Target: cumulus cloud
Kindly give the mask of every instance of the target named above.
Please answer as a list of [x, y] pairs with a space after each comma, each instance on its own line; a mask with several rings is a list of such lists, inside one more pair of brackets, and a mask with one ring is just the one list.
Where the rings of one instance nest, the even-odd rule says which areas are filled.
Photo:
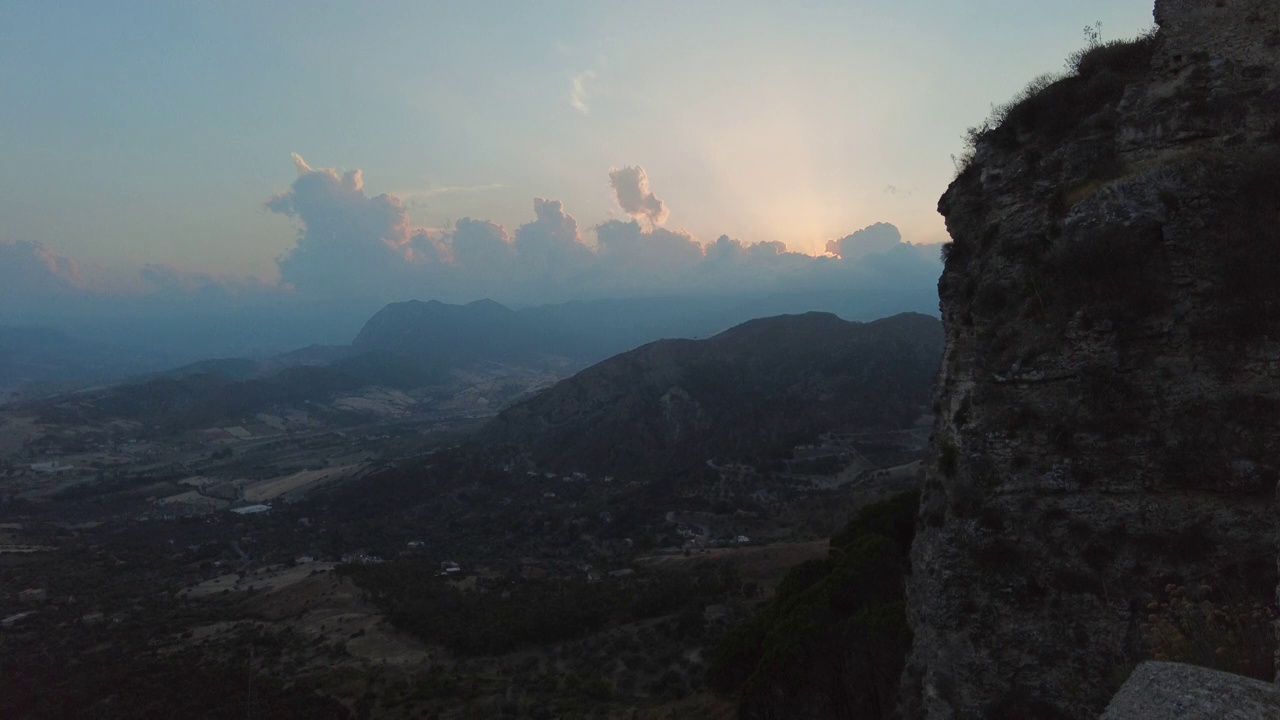
[[519, 227], [515, 234], [514, 245], [526, 272], [549, 279], [566, 279], [590, 265], [593, 253], [582, 241], [576, 219], [564, 211], [563, 204], [557, 200], [534, 198], [536, 220]]
[[570, 104], [573, 108], [584, 115], [589, 113], [589, 107], [587, 103], [587, 81], [596, 78], [596, 73], [591, 70], [587, 70], [574, 75], [571, 79]]
[[402, 202], [390, 195], [368, 196], [358, 171], [314, 169], [295, 156], [299, 174], [289, 190], [270, 199], [266, 207], [296, 219], [299, 225], [297, 245], [279, 259], [281, 280], [301, 293], [327, 298], [352, 297], [392, 300], [415, 298], [460, 302], [489, 297], [505, 302], [534, 303], [626, 295], [688, 293], [793, 292], [883, 283], [890, 286], [905, 276], [931, 294], [940, 268], [936, 254], [904, 242], [896, 227], [882, 222], [828, 243], [832, 257], [816, 257], [789, 251], [783, 242], [745, 243], [723, 236], [705, 246], [688, 233], [659, 226], [668, 209], [649, 189], [647, 174], [638, 166], [609, 171], [619, 206], [634, 220], [610, 220], [588, 230], [595, 243], [585, 240], [578, 222], [557, 199], [535, 198], [532, 219], [511, 233], [497, 223], [468, 217], [443, 230], [412, 228]]
[[0, 239], [0, 303], [8, 309], [31, 306], [54, 299], [78, 296], [86, 293], [86, 281], [79, 267], [74, 261], [59, 254], [51, 247], [44, 243], [24, 241], [7, 241]]
[[626, 222], [611, 220], [596, 227], [598, 250], [597, 255], [598, 275], [597, 280], [609, 286], [630, 292], [646, 290], [668, 292], [688, 288], [692, 271], [705, 259], [703, 247], [688, 234], [657, 227], [647, 230], [634, 220]]
[[451, 245], [454, 258], [458, 264], [469, 266], [481, 266], [501, 268], [509, 268], [516, 256], [516, 250], [502, 225], [488, 221], [463, 218], [457, 222], [451, 236]]
[[581, 224], [558, 199], [534, 198], [531, 218], [513, 230], [482, 218], [464, 218], [445, 228], [414, 227], [401, 197], [367, 192], [361, 171], [313, 167], [295, 153], [296, 176], [288, 188], [264, 201], [268, 210], [291, 218], [297, 229], [295, 243], [277, 259], [280, 282], [212, 275], [153, 263], [137, 268], [82, 266], [44, 243], [0, 241], [0, 324], [76, 321], [79, 327], [115, 340], [126, 331], [145, 344], [168, 342], [189, 358], [274, 351], [315, 341], [342, 342], [384, 302], [412, 299], [466, 302], [487, 297], [512, 305], [643, 296], [680, 297], [722, 295], [752, 303], [766, 296], [795, 312], [819, 308], [867, 318], [908, 309], [936, 311], [936, 283], [941, 267], [936, 246], [913, 245], [893, 226], [882, 222], [830, 242], [825, 257], [792, 252], [780, 241], [747, 243], [724, 235], [705, 244], [688, 232], [664, 227], [668, 206], [650, 190], [646, 172], [639, 166], [610, 170], [609, 179], [624, 216], [592, 226]]
[[898, 228], [891, 224], [882, 222], [870, 226], [842, 238], [828, 241], [826, 251], [845, 260], [856, 260], [874, 254], [890, 251], [902, 243], [902, 237]]
[[145, 316], [193, 309], [212, 311], [252, 298], [262, 304], [271, 304], [281, 299], [282, 293], [276, 284], [249, 277], [228, 277], [182, 271], [168, 265], [149, 263], [137, 268], [106, 268], [94, 265], [84, 266], [58, 252], [55, 248], [42, 242], [0, 240], [0, 324], [39, 324], [83, 317], [140, 319]]
[[267, 295], [279, 292], [277, 286], [254, 277], [218, 276], [206, 273], [185, 271], [166, 264], [147, 263], [138, 268], [108, 269], [96, 266], [84, 267], [43, 242], [7, 241], [0, 239], [0, 309], [8, 310], [40, 304], [63, 309], [76, 301], [98, 302], [109, 298], [186, 297], [242, 297], [250, 294]]
[[111, 275], [100, 268], [85, 269], [41, 243], [0, 241], [0, 316], [21, 318], [54, 307], [91, 307], [110, 297], [131, 297], [129, 308], [205, 307], [302, 301], [366, 308], [386, 302], [416, 298], [465, 302], [487, 297], [513, 304], [536, 304], [571, 300], [648, 295], [738, 294], [756, 292], [799, 294], [823, 289], [917, 293], [929, 307], [941, 268], [936, 247], [908, 244], [895, 226], [881, 222], [827, 243], [828, 256], [817, 257], [790, 251], [782, 241], [747, 243], [725, 236], [704, 244], [687, 232], [661, 226], [668, 208], [650, 189], [643, 167], [613, 168], [608, 175], [619, 205], [630, 217], [584, 228], [558, 199], [534, 198], [532, 218], [512, 231], [486, 219], [464, 218], [447, 228], [414, 228], [402, 200], [391, 194], [368, 194], [360, 171], [313, 167], [295, 153], [296, 176], [288, 189], [265, 200], [265, 208], [293, 219], [298, 229], [294, 245], [277, 259], [280, 283], [188, 272], [157, 263]]
[[650, 190], [648, 176], [643, 167], [635, 166], [610, 169], [609, 178], [619, 205], [628, 215], [638, 218], [646, 218], [655, 225], [663, 223], [669, 214], [663, 202]]
[[446, 229], [414, 228], [400, 199], [390, 194], [369, 195], [359, 170], [316, 169], [294, 154], [297, 175], [288, 189], [266, 200], [265, 208], [293, 219], [298, 227], [295, 244], [277, 259], [279, 285], [250, 278], [220, 277], [152, 263], [112, 276], [100, 268], [86, 269], [42, 243], [0, 241], [0, 316], [19, 319], [57, 308], [105, 308], [105, 300], [115, 297], [122, 312], [151, 308], [263, 306], [292, 299], [363, 307], [412, 298], [464, 302], [487, 297], [514, 304], [628, 296], [766, 292], [796, 294], [822, 289], [914, 288], [923, 298], [933, 293], [940, 266], [936, 249], [904, 243], [896, 227], [882, 222], [828, 243], [829, 256], [817, 257], [790, 251], [782, 241], [747, 243], [725, 236], [704, 244], [687, 232], [662, 227], [667, 207], [649, 190], [647, 177], [640, 166], [612, 170], [609, 175], [619, 204], [631, 219], [609, 221], [584, 229], [558, 199], [534, 198], [532, 219], [511, 231], [486, 219], [464, 218]]
[[440, 262], [442, 248], [424, 233], [411, 231], [407, 212], [398, 198], [386, 194], [370, 197], [365, 193], [361, 171], [355, 170], [340, 174], [332, 168], [313, 169], [295, 152], [293, 158], [298, 175], [289, 189], [270, 198], [266, 203], [266, 209], [297, 219], [300, 223], [300, 231], [295, 246], [278, 260], [281, 280], [290, 285], [327, 286], [333, 294], [375, 298], [390, 289], [404, 290], [414, 263]]

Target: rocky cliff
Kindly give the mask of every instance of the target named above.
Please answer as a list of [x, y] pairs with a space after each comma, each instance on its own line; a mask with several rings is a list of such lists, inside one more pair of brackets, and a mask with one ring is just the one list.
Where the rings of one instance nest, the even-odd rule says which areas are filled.
[[933, 462], [926, 479], [909, 589], [909, 618], [916, 637], [902, 692], [908, 718], [1095, 718], [1134, 663], [1150, 653], [1142, 631], [1148, 604], [1168, 583], [1198, 581], [1239, 597], [1269, 597], [1275, 581], [1274, 494], [1280, 458], [1280, 134], [1280, 4], [1272, 0], [1158, 0], [1155, 10], [1158, 32], [1136, 42], [1102, 46], [1080, 57], [1072, 76], [1035, 85], [993, 123], [976, 133], [973, 156], [939, 203], [952, 238], [939, 288], [948, 344], [939, 377]]

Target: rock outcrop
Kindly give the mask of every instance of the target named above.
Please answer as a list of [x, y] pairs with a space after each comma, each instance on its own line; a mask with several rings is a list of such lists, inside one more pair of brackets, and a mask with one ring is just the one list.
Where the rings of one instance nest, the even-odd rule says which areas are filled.
[[1160, 718], [1176, 718], [1180, 720], [1280, 720], [1280, 688], [1274, 684], [1196, 666], [1164, 662], [1146, 662], [1136, 668], [1099, 720], [1150, 720]]
[[1272, 0], [1157, 0], [1154, 37], [1098, 49], [1081, 58], [1077, 75], [1036, 89], [977, 139], [975, 155], [939, 202], [953, 241], [939, 286], [948, 346], [939, 379], [933, 462], [927, 474], [909, 589], [909, 618], [916, 637], [902, 692], [908, 718], [1092, 718], [1101, 712], [1135, 663], [1151, 653], [1142, 630], [1151, 603], [1168, 583], [1196, 581], [1237, 597], [1269, 597], [1275, 584], [1274, 489], [1280, 457], [1280, 115], [1280, 4]]

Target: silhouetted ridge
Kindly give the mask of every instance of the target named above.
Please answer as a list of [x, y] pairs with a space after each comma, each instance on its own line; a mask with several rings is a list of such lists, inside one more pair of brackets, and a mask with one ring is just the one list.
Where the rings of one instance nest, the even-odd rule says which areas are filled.
[[614, 471], [662, 468], [701, 462], [712, 457], [765, 458], [826, 430], [847, 426], [868, 429], [898, 429], [911, 423], [926, 409], [943, 342], [940, 322], [924, 315], [906, 314], [870, 323], [847, 322], [825, 312], [754, 320], [704, 340], [662, 340], [610, 358], [503, 412], [482, 432], [483, 441], [523, 449], [538, 463], [556, 467]]

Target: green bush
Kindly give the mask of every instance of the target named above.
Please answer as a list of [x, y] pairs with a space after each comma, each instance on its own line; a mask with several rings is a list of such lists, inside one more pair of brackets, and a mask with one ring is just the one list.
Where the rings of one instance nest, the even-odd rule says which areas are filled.
[[716, 692], [738, 697], [740, 718], [832, 716], [836, 717], [890, 717], [894, 710], [897, 686], [911, 638], [905, 617], [904, 582], [920, 496], [912, 491], [868, 507], [831, 539], [831, 555], [825, 560], [810, 560], [794, 568], [780, 585], [774, 598], [753, 616], [729, 632], [712, 653], [706, 681]]
[[582, 580], [551, 579], [505, 585], [501, 588], [466, 593], [440, 578], [421, 561], [404, 560], [369, 566], [340, 566], [339, 572], [349, 575], [368, 592], [395, 625], [428, 642], [440, 642], [457, 654], [467, 656], [500, 654], [527, 645], [543, 645], [583, 637], [615, 623], [630, 622], [679, 612], [684, 609], [721, 601], [740, 587], [740, 582], [728, 566], [707, 566], [695, 572], [652, 573], [625, 586], [616, 582], [588, 583]]
[[1092, 77], [1104, 72], [1129, 75], [1143, 72], [1149, 67], [1156, 37], [1154, 30], [1148, 31], [1131, 40], [1101, 41], [1101, 24], [1085, 29], [1086, 46], [1070, 55], [1067, 64], [1067, 72], [1083, 77]]
[[965, 149], [957, 163], [958, 175], [970, 168], [979, 144], [988, 143], [1001, 147], [1013, 147], [1019, 143], [1021, 135], [1032, 133], [1042, 142], [1057, 143], [1080, 128], [1085, 121], [1109, 105], [1119, 101], [1126, 85], [1139, 77], [1149, 67], [1155, 46], [1155, 32], [1148, 32], [1132, 40], [1102, 42], [1100, 24], [1085, 29], [1086, 46], [1069, 57], [1065, 74], [1045, 74], [1034, 79], [1008, 103], [993, 107], [990, 115], [983, 123], [968, 130], [964, 137]]

